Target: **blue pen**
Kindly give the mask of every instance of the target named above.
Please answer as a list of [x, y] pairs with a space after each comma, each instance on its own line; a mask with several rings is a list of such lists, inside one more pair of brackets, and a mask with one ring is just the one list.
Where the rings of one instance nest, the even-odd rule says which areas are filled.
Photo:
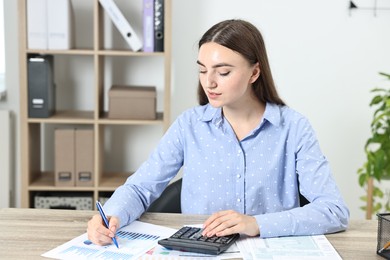
[[[99, 212], [104, 222], [106, 227], [109, 228], [109, 223], [107, 218], [103, 210], [101, 203], [98, 201], [96, 201], [96, 205]], [[112, 239], [117, 248], [119, 248], [119, 246], [115, 237], [112, 238]]]

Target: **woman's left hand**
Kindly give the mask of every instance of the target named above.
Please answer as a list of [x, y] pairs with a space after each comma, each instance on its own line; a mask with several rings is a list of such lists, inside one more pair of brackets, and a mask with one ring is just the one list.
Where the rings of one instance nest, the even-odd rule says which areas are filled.
[[259, 236], [260, 232], [256, 219], [252, 216], [244, 215], [232, 210], [228, 210], [224, 211], [220, 211], [213, 214], [204, 222], [203, 227], [204, 229], [201, 235], [210, 237], [215, 235], [218, 236], [224, 236], [233, 234], [238, 233], [245, 234], [249, 236]]

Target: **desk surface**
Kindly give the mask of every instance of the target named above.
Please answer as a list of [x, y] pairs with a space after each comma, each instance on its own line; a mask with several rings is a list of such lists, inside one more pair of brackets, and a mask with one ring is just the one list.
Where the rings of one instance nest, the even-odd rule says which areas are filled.
[[[87, 221], [97, 212], [93, 211], [52, 210], [38, 209], [23, 209], [7, 208], [5, 209], [0, 209], [0, 259], [48, 259], [39, 256], [42, 254], [86, 232]], [[328, 239], [339, 253], [343, 259], [352, 259], [356, 260], [361, 259], [384, 259], [376, 254], [377, 228], [377, 220], [352, 220], [349, 229], [345, 232], [327, 235]], [[179, 228], [185, 224], [192, 223], [203, 223], [207, 216], [173, 214], [161, 213], [147, 213], [142, 216], [140, 220], [149, 223], [175, 228]]]

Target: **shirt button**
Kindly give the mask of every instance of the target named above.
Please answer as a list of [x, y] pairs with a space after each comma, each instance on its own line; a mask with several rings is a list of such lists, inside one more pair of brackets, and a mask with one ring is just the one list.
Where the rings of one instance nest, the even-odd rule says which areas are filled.
[[237, 174], [236, 178], [237, 177], [238, 180], [241, 176], [240, 174]]
[[240, 200], [238, 197], [237, 202], [241, 202], [241, 198]]

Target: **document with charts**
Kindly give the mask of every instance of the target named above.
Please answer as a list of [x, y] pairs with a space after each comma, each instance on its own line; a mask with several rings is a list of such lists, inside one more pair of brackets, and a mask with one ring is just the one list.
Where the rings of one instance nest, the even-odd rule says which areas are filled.
[[328, 240], [324, 235], [320, 235], [316, 236], [293, 236], [289, 237], [267, 238], [266, 239], [249, 237], [242, 237], [236, 242], [245, 260], [252, 260], [263, 259], [274, 260], [278, 259], [301, 260], [340, 260], [342, 259]]
[[214, 260], [237, 259], [241, 259], [243, 258], [236, 244], [234, 244], [227, 249], [227, 250], [222, 253], [218, 255], [212, 255], [199, 253], [195, 253], [186, 251], [180, 251], [168, 249], [159, 245], [151, 249], [139, 258], [138, 260], [176, 260], [180, 259], [195, 260]]
[[86, 233], [79, 236], [60, 246], [41, 255], [45, 257], [59, 259], [70, 259], [74, 260], [83, 259], [136, 259], [152, 248], [157, 245], [157, 240], [168, 237], [177, 231], [177, 230], [157, 225], [150, 224], [138, 221], [134, 221], [134, 222], [117, 231], [117, 240], [119, 245], [119, 249], [113, 244], [106, 246], [98, 246], [89, 241]]

